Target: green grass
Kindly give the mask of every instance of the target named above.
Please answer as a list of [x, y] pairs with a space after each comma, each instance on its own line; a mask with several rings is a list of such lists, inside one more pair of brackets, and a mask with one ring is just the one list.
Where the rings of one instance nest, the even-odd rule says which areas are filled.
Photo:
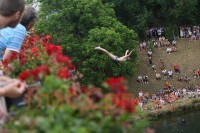
[[[194, 84], [199, 84], [200, 82], [200, 78], [196, 79], [192, 77], [192, 70], [200, 68], [200, 60], [199, 62], [200, 54], [200, 41], [195, 41], [190, 44], [188, 39], [181, 39], [177, 41], [178, 46], [177, 50], [178, 51], [171, 54], [168, 54], [165, 52], [165, 48], [159, 48], [161, 49], [154, 48], [153, 53], [153, 63], [155, 63], [157, 67], [157, 72], [161, 73], [161, 70], [159, 69], [160, 65], [160, 59], [161, 57], [164, 62], [167, 70], [173, 70], [173, 66], [177, 64], [180, 66], [181, 74], [182, 75], [183, 75], [187, 74], [191, 80], [187, 83], [188, 82], [179, 82], [178, 83], [177, 78], [179, 74], [174, 74], [174, 78], [169, 80], [170, 79], [164, 78], [159, 81], [155, 79], [155, 73], [152, 69], [152, 68], [147, 65], [148, 61], [147, 52], [147, 50], [138, 51], [138, 57], [139, 63], [137, 68], [137, 72], [129, 79], [128, 80], [128, 91], [132, 93], [136, 96], [138, 96], [138, 92], [142, 90], [144, 92], [148, 92], [151, 94], [158, 92], [159, 90], [163, 88], [166, 82], [167, 81], [168, 81], [176, 88], [180, 88]], [[148, 75], [150, 80], [149, 84], [139, 84], [136, 80], [138, 75], [140, 75], [140, 74], [144, 75], [144, 73]]]

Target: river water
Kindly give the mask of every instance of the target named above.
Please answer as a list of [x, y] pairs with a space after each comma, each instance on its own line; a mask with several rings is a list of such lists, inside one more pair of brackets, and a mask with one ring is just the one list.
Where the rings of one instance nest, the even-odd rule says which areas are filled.
[[164, 119], [161, 120], [154, 123], [153, 126], [156, 132], [157, 133], [200, 133], [200, 111], [196, 112], [189, 113], [183, 114], [176, 116], [172, 116], [168, 118]]

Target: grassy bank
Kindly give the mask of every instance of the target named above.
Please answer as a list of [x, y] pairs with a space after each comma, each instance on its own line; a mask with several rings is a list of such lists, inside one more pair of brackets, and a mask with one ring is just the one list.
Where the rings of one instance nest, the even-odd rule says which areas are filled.
[[[181, 88], [189, 86], [198, 84], [200, 83], [200, 79], [198, 78], [193, 78], [193, 70], [197, 70], [198, 69], [200, 64], [198, 60], [199, 60], [200, 54], [199, 50], [200, 48], [200, 40], [194, 41], [193, 43], [189, 44], [188, 45], [189, 40], [187, 39], [179, 39], [181, 40], [177, 40], [178, 47], [176, 52], [169, 54], [166, 53], [166, 48], [156, 49], [153, 50], [153, 62], [157, 67], [157, 72], [161, 73], [160, 66], [160, 58], [162, 58], [166, 67], [166, 70], [173, 70], [173, 66], [177, 64], [181, 67], [180, 68], [181, 73], [174, 73], [174, 75], [173, 79], [164, 78], [164, 77], [160, 80], [156, 80], [155, 76], [155, 72], [152, 69], [152, 68], [147, 65], [148, 61], [147, 50], [138, 51], [138, 60], [139, 62], [136, 73], [133, 76], [133, 77], [128, 80], [128, 90], [136, 96], [138, 96], [139, 91], [148, 92], [150, 95], [156, 93], [162, 89], [167, 81], [169, 81], [173, 87], [177, 88]], [[144, 74], [148, 75], [149, 79], [149, 84], [141, 84], [136, 81], [138, 75], [144, 75]], [[184, 76], [185, 74], [189, 77], [190, 81], [188, 82], [178, 82], [178, 77], [179, 75]]]
[[176, 115], [182, 113], [188, 112], [196, 110], [200, 110], [200, 98], [183, 98], [185, 99], [180, 99], [170, 105], [164, 106], [166, 107], [159, 110], [147, 111], [145, 113], [145, 117], [149, 118], [151, 120], [159, 120], [161, 117], [162, 119], [169, 116], [170, 115]]

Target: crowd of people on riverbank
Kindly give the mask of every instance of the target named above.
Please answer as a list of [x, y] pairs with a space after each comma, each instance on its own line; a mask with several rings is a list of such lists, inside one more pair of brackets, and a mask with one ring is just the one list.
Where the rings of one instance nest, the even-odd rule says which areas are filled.
[[[164, 28], [160, 28], [154, 29], [153, 28], [148, 31], [149, 35], [148, 35], [150, 40], [145, 42], [145, 41], [141, 42], [140, 45], [140, 51], [144, 50], [147, 51], [148, 60], [147, 62], [148, 66], [152, 68], [155, 73], [155, 78], [158, 80], [169, 80], [172, 78], [176, 80], [178, 82], [189, 82], [193, 78], [200, 78], [200, 69], [197, 69], [193, 70], [193, 77], [190, 77], [185, 73], [182, 72], [179, 65], [178, 64], [174, 64], [173, 68], [166, 69], [164, 61], [165, 59], [160, 58], [160, 64], [156, 62], [153, 59], [155, 55], [153, 53], [151, 43], [153, 43], [153, 47], [159, 49], [161, 48], [166, 50], [166, 54], [167, 53], [171, 54], [172, 52], [176, 52], [178, 47], [177, 42], [175, 39], [170, 42], [167, 38], [164, 37]], [[151, 96], [149, 96], [148, 92], [143, 93], [141, 90], [139, 93], [139, 95], [136, 100], [138, 105], [142, 108], [140, 109], [149, 110], [156, 110], [164, 108], [168, 105], [170, 105], [179, 99], [184, 98], [193, 98], [200, 97], [200, 85], [198, 84], [194, 87], [195, 86], [191, 86], [180, 88], [176, 88], [171, 86], [170, 82], [166, 82], [165, 87], [155, 94]], [[181, 27], [180, 30], [180, 38], [188, 38], [190, 44], [192, 40], [195, 40], [200, 39], [200, 27], [198, 26], [195, 26], [191, 27]], [[141, 75], [137, 76], [137, 81], [142, 84], [145, 82], [142, 82], [143, 79]], [[155, 64], [159, 64], [157, 68]], [[148, 80], [148, 82], [152, 82], [150, 81]]]
[[165, 36], [165, 29], [162, 27], [153, 27], [147, 30], [147, 37], [151, 40], [152, 39], [159, 38], [161, 36]]
[[181, 39], [184, 38], [191, 38], [192, 36], [196, 38], [194, 39], [200, 39], [200, 26], [193, 26], [189, 27], [180, 27], [179, 34], [179, 35]]
[[179, 99], [188, 98], [196, 98], [200, 97], [200, 85], [198, 84], [195, 86], [189, 86], [181, 88], [176, 88], [175, 90], [174, 86], [173, 88], [169, 82], [166, 82], [165, 86], [160, 91], [156, 93], [151, 95], [151, 97], [146, 91], [145, 93], [141, 91], [139, 93], [137, 98], [136, 99], [137, 104], [139, 105], [142, 110], [156, 110], [165, 108], [169, 105], [171, 105]]

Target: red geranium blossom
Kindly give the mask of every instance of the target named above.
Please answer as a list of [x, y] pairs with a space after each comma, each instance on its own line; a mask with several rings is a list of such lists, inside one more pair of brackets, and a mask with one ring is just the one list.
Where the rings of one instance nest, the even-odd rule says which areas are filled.
[[57, 72], [57, 76], [62, 79], [68, 79], [69, 75], [69, 73], [67, 69], [68, 68], [62, 67], [64, 68], [60, 68]]
[[71, 62], [70, 58], [66, 56], [59, 54], [57, 54], [56, 59], [58, 63], [65, 63], [69, 66], [72, 65]]
[[127, 111], [127, 112], [131, 112], [134, 113], [135, 111], [136, 103], [132, 95], [127, 93], [123, 93], [125, 94], [113, 94], [112, 97], [112, 103], [116, 106], [121, 108]]
[[19, 75], [19, 79], [21, 79], [23, 81], [30, 77], [32, 77], [36, 79], [38, 78], [40, 74], [50, 74], [50, 72], [48, 66], [39, 66], [34, 69], [32, 70], [26, 70]]
[[35, 43], [36, 42], [40, 40], [40, 37], [38, 36], [33, 36], [29, 37], [24, 40], [24, 44], [28, 44], [28, 46], [33, 46]]
[[75, 70], [75, 66], [71, 64], [68, 66], [70, 70]]
[[36, 67], [36, 68], [32, 70], [32, 75], [33, 73], [34, 78], [38, 78], [40, 74], [50, 74], [50, 71], [48, 66], [40, 66]]
[[38, 47], [34, 47], [32, 48], [30, 53], [33, 54], [37, 52], [39, 50]]
[[109, 78], [109, 79], [105, 81], [109, 86], [111, 90], [117, 93], [125, 93], [126, 92], [125, 79], [122, 77], [114, 78], [113, 77]]
[[52, 44], [46, 44], [46, 51], [49, 56], [53, 54], [62, 54], [62, 50], [61, 46], [59, 46]]
[[20, 61], [20, 65], [24, 65], [27, 61], [27, 58], [25, 57], [23, 58], [21, 58]]
[[50, 35], [46, 35], [45, 38], [44, 36], [42, 40], [45, 42], [49, 42], [47, 41], [52, 40], [52, 36]]
[[31, 77], [32, 73], [31, 74], [31, 70], [26, 70], [19, 75], [19, 79], [21, 79], [23, 81], [30, 77]]

